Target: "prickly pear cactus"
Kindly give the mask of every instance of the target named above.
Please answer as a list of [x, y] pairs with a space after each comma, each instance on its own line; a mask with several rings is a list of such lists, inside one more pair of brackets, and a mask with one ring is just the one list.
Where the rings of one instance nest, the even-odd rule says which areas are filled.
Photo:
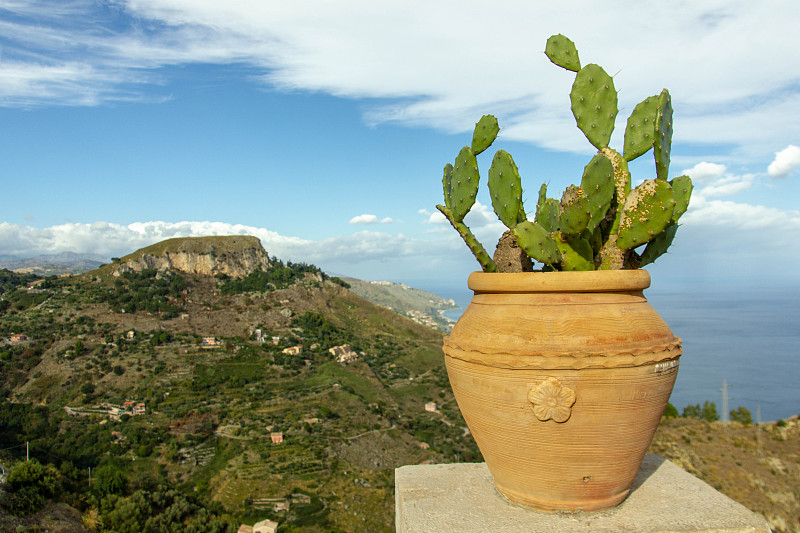
[[[498, 245], [495, 257], [520, 257], [520, 248], [546, 271], [638, 268], [652, 262], [668, 251], [678, 227], [678, 221], [688, 208], [693, 186], [689, 176], [681, 176], [668, 181], [673, 125], [673, 109], [669, 93], [665, 88], [660, 94], [646, 98], [636, 106], [627, 121], [622, 154], [609, 147], [617, 113], [617, 93], [612, 78], [596, 63], [582, 66], [574, 43], [562, 34], [548, 38], [545, 54], [556, 65], [576, 73], [570, 94], [571, 108], [578, 127], [598, 152], [586, 166], [580, 184], [567, 187], [560, 201], [547, 197], [547, 185], [541, 186], [534, 216], [529, 220], [522, 201], [523, 191], [519, 171], [511, 155], [502, 149], [495, 153], [488, 174], [489, 193], [494, 211], [508, 229]], [[445, 165], [442, 179], [445, 204], [436, 206], [459, 233], [486, 272], [498, 272], [498, 266], [463, 221], [476, 200], [480, 176], [476, 157], [493, 145], [500, 130], [497, 119], [491, 115], [484, 115], [475, 126], [471, 145], [463, 147], [453, 163]], [[648, 179], [632, 189], [628, 162], [647, 153], [653, 148], [656, 179]], [[511, 265], [505, 258], [499, 271], [527, 271], [531, 264]]]
[[602, 68], [594, 64], [590, 64], [578, 70], [570, 95], [572, 111], [578, 126], [592, 144], [599, 149], [607, 147], [614, 128], [614, 122], [618, 112], [617, 105], [617, 93], [614, 87], [613, 80]]

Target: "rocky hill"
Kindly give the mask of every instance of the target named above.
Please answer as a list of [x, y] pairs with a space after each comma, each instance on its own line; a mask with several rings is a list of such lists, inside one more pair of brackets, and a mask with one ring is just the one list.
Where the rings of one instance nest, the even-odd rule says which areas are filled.
[[267, 270], [270, 264], [268, 255], [257, 236], [218, 236], [169, 239], [141, 249], [117, 260], [113, 264], [101, 269], [102, 273], [110, 272], [116, 276], [129, 272], [139, 272], [150, 269], [157, 270], [173, 269], [185, 273], [206, 276], [226, 275], [235, 278], [242, 278], [257, 270]]

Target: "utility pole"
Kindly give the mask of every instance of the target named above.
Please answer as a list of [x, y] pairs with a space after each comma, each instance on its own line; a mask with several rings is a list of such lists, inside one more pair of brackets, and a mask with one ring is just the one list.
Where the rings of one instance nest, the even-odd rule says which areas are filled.
[[88, 482], [90, 489], [91, 487], [91, 467], [88, 467]]
[[26, 441], [26, 462], [29, 461], [29, 441]]
[[763, 456], [762, 444], [761, 433], [761, 412], [760, 405], [757, 405], [756, 414], [757, 421], [756, 430], [757, 448], [759, 457]]
[[722, 410], [721, 419], [723, 423], [730, 423], [729, 410], [729, 398], [727, 390], [727, 382], [724, 378], [722, 389]]

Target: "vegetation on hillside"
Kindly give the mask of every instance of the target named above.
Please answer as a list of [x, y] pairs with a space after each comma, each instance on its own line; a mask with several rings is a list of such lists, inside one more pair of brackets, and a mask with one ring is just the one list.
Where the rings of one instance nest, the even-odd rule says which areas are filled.
[[33, 274], [22, 274], [11, 271], [4, 268], [0, 270], [0, 295], [16, 288], [24, 286], [38, 279], [42, 279], [38, 276]]
[[[238, 525], [272, 517], [287, 531], [391, 531], [393, 523], [393, 468], [423, 461], [481, 460], [450, 393], [440, 351], [440, 334], [354, 296], [312, 266], [288, 264], [292, 281], [277, 289], [274, 277], [261, 290], [246, 286], [241, 293], [222, 289], [235, 280], [147, 271], [115, 278], [92, 275], [48, 281], [42, 290], [45, 299], [39, 306], [9, 309], [0, 316], [0, 338], [19, 331], [31, 340], [0, 346], [0, 366], [4, 376], [0, 395], [11, 409], [0, 410], [0, 439], [11, 448], [0, 453], [0, 463], [8, 469], [23, 460], [26, 441], [32, 457], [57, 473], [58, 495], [45, 497], [72, 505], [95, 530], [131, 531], [131, 524], [170, 519], [197, 526], [197, 531], [235, 531]], [[357, 361], [341, 365], [327, 349], [347, 343], [360, 353]], [[145, 414], [133, 416], [129, 410], [113, 418], [110, 413], [128, 400], [145, 404]], [[35, 497], [30, 509], [0, 501], [20, 520], [43, 500]], [[264, 498], [292, 501], [289, 510], [276, 511]], [[181, 305], [181, 316], [174, 316], [161, 304]], [[438, 412], [426, 412], [423, 404], [436, 400]], [[273, 445], [270, 434], [282, 433], [283, 443]], [[283, 353], [291, 346], [302, 346], [302, 353]]]
[[290, 261], [285, 264], [277, 259], [271, 259], [270, 268], [265, 271], [257, 270], [240, 279], [234, 279], [224, 275], [219, 277], [224, 281], [219, 290], [224, 294], [238, 294], [248, 292], [267, 292], [286, 288], [298, 281], [303, 279], [309, 274], [316, 276], [321, 280], [328, 279], [327, 275], [316, 266], [303, 263], [294, 263]]
[[113, 282], [113, 286], [107, 289], [104, 287], [96, 291], [96, 301], [108, 304], [109, 308], [115, 312], [132, 313], [139, 311], [145, 311], [151, 313], [162, 313], [165, 319], [173, 318], [178, 315], [181, 309], [180, 302], [183, 297], [183, 291], [186, 287], [186, 280], [182, 275], [172, 272], [160, 272], [153, 269], [146, 269], [139, 272], [126, 272]]

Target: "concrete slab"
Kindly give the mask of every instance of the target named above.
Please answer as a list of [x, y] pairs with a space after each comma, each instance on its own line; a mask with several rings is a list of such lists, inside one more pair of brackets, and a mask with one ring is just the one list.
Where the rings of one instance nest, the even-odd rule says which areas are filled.
[[593, 512], [561, 513], [547, 513], [530, 510], [510, 502], [497, 491], [485, 463], [471, 463], [405, 466], [395, 470], [396, 506], [396, 529], [397, 533], [454, 532], [466, 533], [473, 532], [609, 533], [626, 532], [655, 533], [699, 532], [708, 533], [771, 533], [766, 520], [660, 456], [647, 455], [632, 487], [632, 492], [622, 504], [613, 509]]

